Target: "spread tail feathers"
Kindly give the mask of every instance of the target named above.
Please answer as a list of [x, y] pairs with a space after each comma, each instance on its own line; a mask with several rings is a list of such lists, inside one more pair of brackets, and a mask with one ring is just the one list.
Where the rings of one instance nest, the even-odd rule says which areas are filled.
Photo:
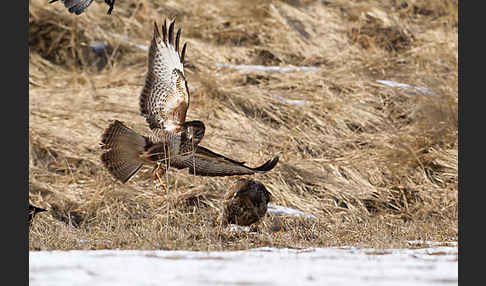
[[124, 183], [126, 183], [143, 165], [144, 161], [139, 156], [144, 152], [147, 141], [147, 138], [125, 126], [122, 122], [115, 120], [105, 131], [102, 137], [102, 149], [107, 150], [101, 156], [101, 160], [108, 171], [117, 179]]

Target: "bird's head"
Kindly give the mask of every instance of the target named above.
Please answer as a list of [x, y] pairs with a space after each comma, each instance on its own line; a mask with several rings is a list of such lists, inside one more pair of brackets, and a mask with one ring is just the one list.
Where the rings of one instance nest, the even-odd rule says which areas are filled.
[[205, 126], [203, 122], [199, 121], [195, 120], [197, 121], [190, 121], [185, 123], [184, 126], [185, 132], [188, 140], [191, 141], [194, 146], [198, 145], [204, 136], [205, 130]]

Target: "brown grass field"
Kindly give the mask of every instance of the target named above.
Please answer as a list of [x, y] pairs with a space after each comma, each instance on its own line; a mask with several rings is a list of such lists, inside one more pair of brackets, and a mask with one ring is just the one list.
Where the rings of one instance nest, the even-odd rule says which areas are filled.
[[[47, 0], [29, 0], [29, 190], [31, 203], [49, 210], [36, 216], [30, 228], [29, 250], [78, 249], [162, 249], [227, 250], [266, 246], [299, 248], [349, 245], [380, 248], [407, 247], [407, 240], [457, 241], [458, 217], [458, 2], [439, 0], [368, 1], [348, 0], [252, 0], [178, 1], [132, 0], [117, 1], [111, 17], [106, 15], [108, 6], [97, 0], [80, 16], [71, 15], [60, 2], [49, 4]], [[237, 177], [209, 178], [190, 175], [186, 170], [171, 169], [166, 177], [167, 193], [153, 187], [148, 167], [125, 184], [114, 181], [100, 161], [100, 136], [111, 120], [118, 119], [139, 132], [148, 134], [149, 129], [139, 110], [138, 102], [147, 66], [147, 53], [135, 44], [150, 45], [155, 20], [158, 24], [176, 17], [176, 28], [182, 27], [181, 41], [188, 41], [185, 70], [191, 96], [187, 120], [201, 119], [206, 125], [206, 133], [201, 145], [254, 167], [278, 154], [280, 161], [271, 172], [251, 176], [265, 184], [276, 204], [291, 207], [315, 215], [318, 219], [267, 216], [250, 231], [233, 231], [218, 225], [222, 196]], [[286, 73], [236, 70], [220, 67], [216, 64], [247, 64], [319, 67], [319, 71]], [[437, 94], [432, 96], [378, 84], [375, 80], [389, 80], [426, 87]], [[95, 54], [88, 43], [103, 42], [107, 47], [102, 54]], [[295, 105], [281, 99], [305, 100], [309, 105]]]

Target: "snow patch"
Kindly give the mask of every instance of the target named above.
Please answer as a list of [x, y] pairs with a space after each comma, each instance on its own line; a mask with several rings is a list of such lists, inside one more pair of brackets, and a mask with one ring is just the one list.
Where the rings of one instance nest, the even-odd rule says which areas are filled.
[[430, 96], [437, 96], [437, 94], [425, 87], [419, 86], [414, 86], [407, 84], [389, 80], [376, 80], [376, 82], [383, 84], [390, 87], [394, 87], [403, 89], [406, 92], [413, 94], [422, 94]]
[[158, 250], [154, 251], [132, 250], [56, 251], [29, 251], [29, 285], [119, 285], [282, 285], [452, 285], [458, 285], [458, 274], [457, 247], [442, 246], [438, 247], [417, 249], [359, 249], [351, 247], [296, 249], [279, 249], [267, 247], [240, 251], [172, 251]]
[[321, 69], [317, 67], [307, 66], [274, 66], [252, 65], [247, 65], [243, 64], [239, 65], [227, 64], [216, 63], [216, 67], [229, 68], [229, 69], [242, 70], [252, 71], [269, 72], [279, 72], [284, 73], [296, 71], [305, 71], [303, 72], [312, 71], [318, 71]]
[[267, 206], [267, 213], [278, 216], [300, 216], [313, 219], [317, 219], [317, 217], [311, 214], [308, 214], [299, 210], [283, 206], [276, 205], [271, 203], [270, 202]]

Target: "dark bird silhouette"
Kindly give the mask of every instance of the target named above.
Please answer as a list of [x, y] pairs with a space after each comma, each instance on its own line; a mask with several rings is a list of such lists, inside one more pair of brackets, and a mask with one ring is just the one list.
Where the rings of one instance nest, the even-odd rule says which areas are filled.
[[29, 226], [33, 218], [37, 213], [46, 211], [48, 210], [38, 207], [34, 206], [29, 203], [28, 216], [28, 220]]
[[[71, 13], [75, 13], [73, 14], [79, 15], [84, 12], [87, 8], [93, 1], [94, 0], [61, 0], [61, 1], [68, 10]], [[104, 0], [105, 3], [110, 7], [107, 13], [109, 15], [111, 15], [111, 13], [114, 7], [115, 0]], [[52, 0], [48, 3], [53, 3], [59, 1], [57, 0]]]
[[228, 190], [224, 197], [223, 204], [222, 221], [223, 225], [231, 224], [235, 224], [243, 226], [248, 226], [257, 222], [267, 213], [267, 205], [271, 200], [272, 197], [270, 193], [261, 182], [249, 179], [241, 179], [236, 182], [234, 186]]
[[141, 135], [117, 120], [111, 123], [102, 135], [101, 144], [102, 151], [101, 160], [112, 176], [124, 183], [128, 181], [145, 164], [154, 166], [152, 174], [154, 179], [162, 183], [161, 177], [169, 167], [180, 169], [188, 169], [191, 174], [202, 176], [222, 176], [245, 175], [268, 171], [275, 167], [278, 161], [278, 157], [269, 160], [261, 166], [253, 168], [247, 166], [243, 163], [226, 157], [199, 145], [205, 133], [205, 124], [198, 120], [186, 121], [186, 115], [190, 100], [190, 96], [184, 72], [184, 60], [186, 48], [186, 43], [181, 47], [183, 51], [179, 52], [181, 29], [174, 33], [174, 20], [168, 26], [165, 20], [160, 34], [156, 22], [148, 57], [148, 70], [143, 88], [139, 100], [141, 113], [145, 118], [151, 132], [148, 136]]

